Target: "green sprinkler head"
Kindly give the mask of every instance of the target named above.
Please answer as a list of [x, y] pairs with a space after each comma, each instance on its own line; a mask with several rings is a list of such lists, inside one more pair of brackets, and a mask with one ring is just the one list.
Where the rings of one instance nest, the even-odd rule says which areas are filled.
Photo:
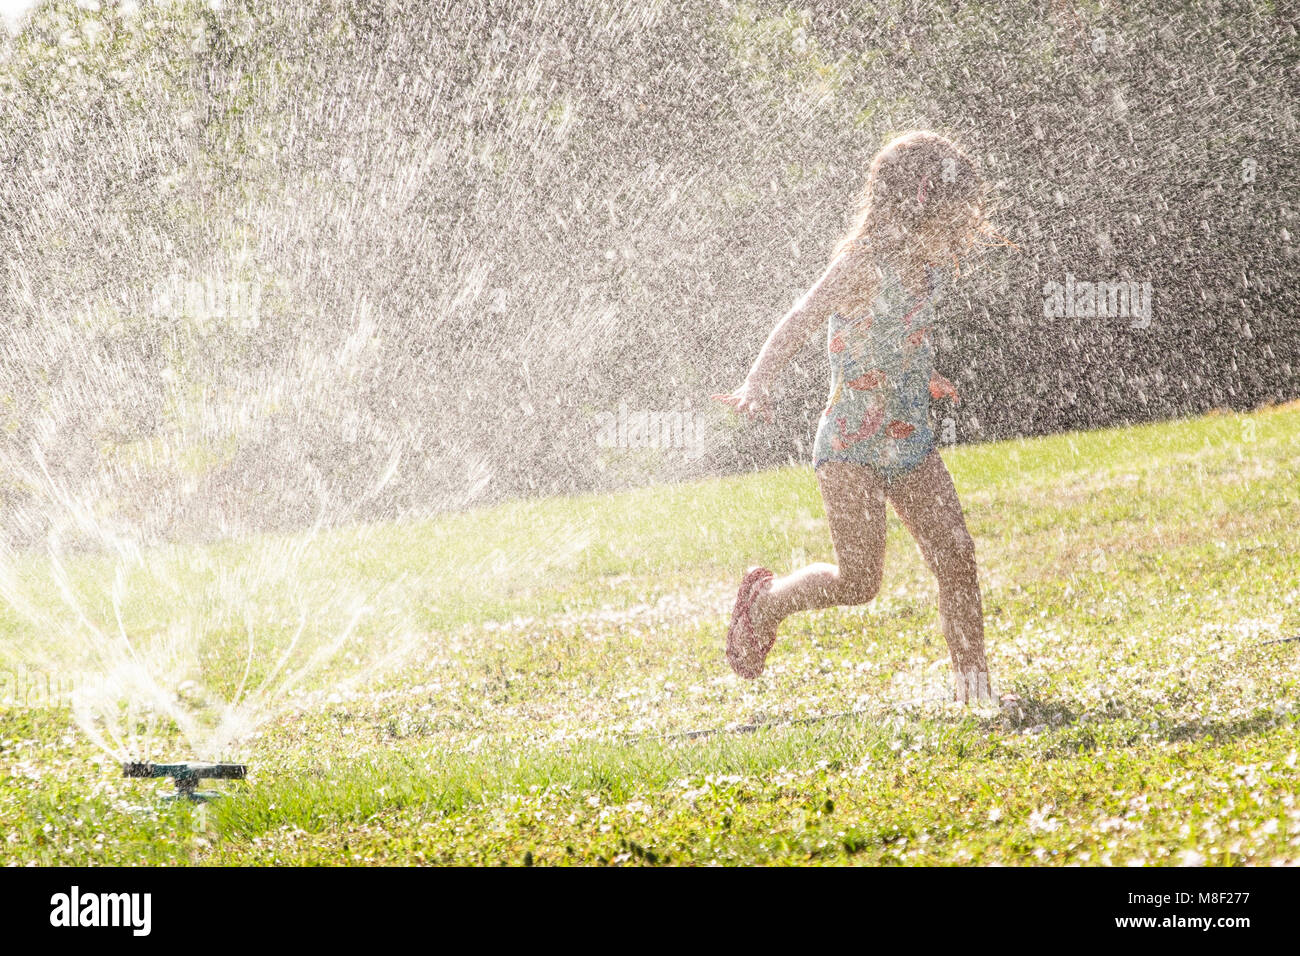
[[246, 765], [191, 762], [168, 764], [158, 764], [139, 762], [128, 762], [123, 764], [124, 777], [137, 778], [156, 778], [169, 777], [175, 780], [176, 793], [163, 799], [187, 799], [193, 801], [207, 801], [222, 795], [216, 791], [199, 791], [198, 786], [200, 779], [246, 779]]

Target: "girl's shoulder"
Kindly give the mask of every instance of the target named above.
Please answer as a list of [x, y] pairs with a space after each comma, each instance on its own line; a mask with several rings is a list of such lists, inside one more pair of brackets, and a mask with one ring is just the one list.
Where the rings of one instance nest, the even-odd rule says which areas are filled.
[[839, 252], [829, 270], [828, 290], [833, 310], [841, 315], [852, 314], [870, 306], [877, 296], [883, 280], [869, 246], [859, 242], [853, 242]]

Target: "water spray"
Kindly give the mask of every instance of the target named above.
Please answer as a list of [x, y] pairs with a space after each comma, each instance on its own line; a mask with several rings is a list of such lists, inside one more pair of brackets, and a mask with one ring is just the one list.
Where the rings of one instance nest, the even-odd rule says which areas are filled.
[[130, 778], [157, 778], [170, 777], [175, 781], [176, 793], [163, 797], [167, 800], [187, 799], [198, 802], [212, 800], [223, 795], [218, 791], [202, 791], [197, 788], [201, 779], [225, 779], [242, 780], [246, 778], [247, 765], [238, 764], [187, 762], [168, 764], [159, 764], [140, 762], [125, 762], [123, 766], [123, 776]]

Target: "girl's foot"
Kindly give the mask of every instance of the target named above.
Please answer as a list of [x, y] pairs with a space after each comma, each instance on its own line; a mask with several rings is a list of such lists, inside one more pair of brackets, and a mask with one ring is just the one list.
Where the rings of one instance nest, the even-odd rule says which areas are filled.
[[781, 619], [773, 619], [770, 614], [769, 600], [774, 579], [770, 577], [755, 589], [750, 611], [750, 621], [754, 631], [757, 646], [762, 649], [762, 656], [764, 660], [774, 646]]
[[754, 679], [762, 672], [766, 656], [774, 642], [774, 634], [758, 633], [753, 618], [753, 606], [758, 596], [773, 578], [773, 573], [765, 568], [756, 567], [750, 569], [743, 578], [739, 588], [727, 636], [726, 657], [734, 672], [747, 679]]

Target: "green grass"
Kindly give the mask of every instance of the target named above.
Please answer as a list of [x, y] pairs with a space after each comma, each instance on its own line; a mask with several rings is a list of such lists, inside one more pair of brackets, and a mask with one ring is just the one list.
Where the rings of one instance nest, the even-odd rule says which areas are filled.
[[[884, 589], [871, 606], [804, 614], [786, 621], [764, 677], [750, 684], [732, 676], [721, 656], [734, 585], [748, 564], [777, 568], [833, 557], [813, 473], [800, 468], [601, 496], [517, 502], [428, 522], [334, 529], [315, 536], [157, 550], [126, 570], [115, 613], [104, 596], [117, 564], [101, 554], [67, 558], [69, 588], [94, 623], [116, 614], [143, 649], [184, 623], [196, 653], [176, 672], [227, 692], [238, 684], [251, 646], [253, 683], [304, 618], [309, 649], [330, 640], [357, 594], [371, 607], [341, 651], [304, 676], [294, 697], [279, 699], [238, 753], [251, 763], [251, 779], [205, 809], [156, 802], [166, 785], [125, 779], [62, 707], [0, 707], [0, 861], [19, 864], [700, 863], [1267, 863], [1300, 861], [1298, 642], [1262, 643], [1300, 635], [1300, 406], [957, 449], [945, 452], [978, 545], [995, 688], [1020, 696], [1020, 711], [955, 707], [925, 697], [947, 679], [947, 654], [935, 620], [935, 585], [892, 515]], [[72, 662], [81, 637], [39, 556], [14, 567], [35, 612], [0, 611], [0, 660]], [[176, 729], [162, 720], [141, 737], [159, 757], [187, 757]], [[404, 647], [401, 663], [378, 672], [363, 668], [376, 654]]]

